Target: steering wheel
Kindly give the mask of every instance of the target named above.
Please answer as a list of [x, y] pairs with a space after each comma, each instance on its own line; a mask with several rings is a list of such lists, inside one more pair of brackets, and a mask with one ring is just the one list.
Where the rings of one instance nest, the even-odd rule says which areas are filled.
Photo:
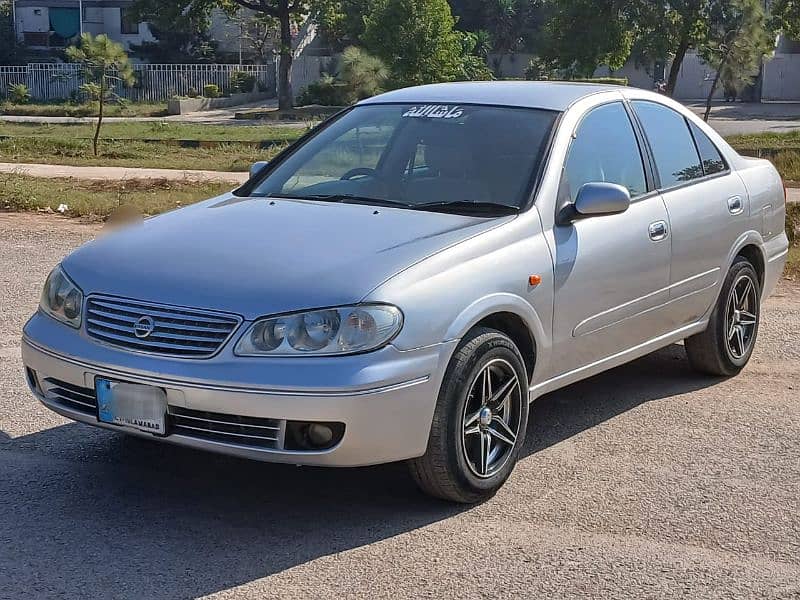
[[354, 168], [348, 171], [339, 178], [343, 181], [350, 180], [355, 177], [360, 176], [367, 176], [375, 174], [375, 169], [367, 167], [361, 167], [357, 168]]

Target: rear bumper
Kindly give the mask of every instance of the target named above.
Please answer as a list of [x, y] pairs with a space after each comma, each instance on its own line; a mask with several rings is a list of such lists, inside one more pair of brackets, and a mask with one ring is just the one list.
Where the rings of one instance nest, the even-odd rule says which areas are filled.
[[784, 233], [775, 237], [765, 243], [766, 265], [765, 264], [764, 284], [762, 292], [762, 298], [767, 298], [774, 290], [784, 270], [788, 256], [789, 243], [786, 234]]
[[[376, 352], [356, 356], [314, 359], [247, 359], [224, 354], [209, 360], [173, 360], [122, 351], [96, 344], [82, 334], [38, 313], [27, 323], [21, 349], [30, 389], [47, 408], [76, 421], [161, 441], [264, 461], [327, 466], [361, 466], [402, 460], [424, 454], [442, 374], [456, 342], [410, 351], [400, 351], [391, 346]], [[344, 435], [335, 447], [321, 451], [287, 450], [281, 438], [272, 448], [254, 446], [247, 437], [231, 434], [210, 436], [198, 431], [189, 435], [174, 433], [161, 437], [129, 428], [99, 423], [91, 406], [67, 402], [50, 392], [47, 382], [57, 380], [93, 395], [95, 377], [152, 385], [165, 389], [170, 411], [183, 409], [229, 416], [276, 420], [284, 428], [287, 421], [344, 423]]]

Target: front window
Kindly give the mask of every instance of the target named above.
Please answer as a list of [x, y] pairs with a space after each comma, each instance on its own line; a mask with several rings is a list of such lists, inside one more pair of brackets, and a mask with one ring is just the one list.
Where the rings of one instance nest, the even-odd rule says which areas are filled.
[[139, 33], [139, 22], [134, 11], [131, 7], [124, 7], [120, 9], [120, 29], [121, 34], [130, 35], [135, 35]]
[[359, 105], [311, 138], [279, 165], [253, 189], [252, 195], [335, 200], [394, 205], [410, 208], [432, 208], [449, 205], [494, 207], [518, 210], [524, 206], [535, 173], [539, 165], [557, 113], [545, 110], [480, 106], [419, 104], [415, 105]]
[[645, 173], [640, 150], [629, 116], [621, 102], [614, 102], [594, 109], [582, 120], [571, 148], [564, 170], [560, 191], [563, 201], [574, 202], [580, 189], [584, 184], [602, 182], [618, 184], [628, 189], [633, 199], [647, 192]]

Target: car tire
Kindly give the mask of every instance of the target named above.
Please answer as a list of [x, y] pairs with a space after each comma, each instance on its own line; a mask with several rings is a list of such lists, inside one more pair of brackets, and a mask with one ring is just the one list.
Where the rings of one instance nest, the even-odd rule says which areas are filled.
[[422, 457], [409, 461], [410, 473], [419, 487], [431, 496], [458, 503], [475, 503], [490, 498], [505, 482], [513, 470], [524, 442], [528, 416], [528, 377], [521, 354], [511, 339], [501, 332], [485, 328], [475, 328], [462, 340], [448, 366], [439, 393], [426, 452]]
[[706, 330], [685, 340], [685, 348], [691, 366], [699, 372], [715, 376], [729, 377], [738, 374], [748, 362], [752, 354], [757, 337], [760, 320], [760, 311], [761, 289], [759, 278], [752, 264], [745, 257], [737, 257], [726, 277]]

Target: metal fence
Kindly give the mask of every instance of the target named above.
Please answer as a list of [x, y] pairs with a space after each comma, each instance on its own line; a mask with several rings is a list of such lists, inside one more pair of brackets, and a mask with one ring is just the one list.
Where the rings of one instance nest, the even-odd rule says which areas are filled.
[[[202, 94], [204, 85], [215, 84], [224, 92], [230, 92], [232, 74], [241, 71], [254, 76], [258, 90], [274, 94], [276, 89], [276, 70], [274, 64], [259, 65], [209, 64], [134, 64], [135, 84], [131, 87], [115, 86], [115, 91], [119, 96], [132, 101], [145, 101], [156, 102], [165, 101], [174, 96], [185, 96], [193, 94]], [[16, 84], [26, 84], [33, 99], [46, 101], [76, 98], [79, 94], [79, 88], [84, 82], [82, 71], [79, 65], [66, 63], [32, 63], [22, 66], [0, 66], [0, 96], [6, 97], [10, 87]]]

